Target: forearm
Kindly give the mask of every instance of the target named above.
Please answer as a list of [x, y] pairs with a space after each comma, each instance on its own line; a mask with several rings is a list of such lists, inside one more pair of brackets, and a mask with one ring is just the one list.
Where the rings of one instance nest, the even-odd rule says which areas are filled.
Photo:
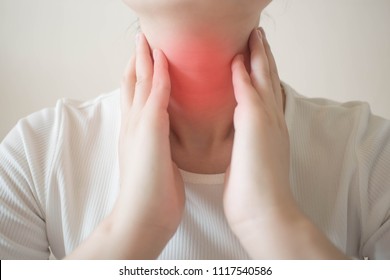
[[101, 222], [101, 223], [90, 236], [77, 247], [72, 253], [65, 257], [65, 259], [101, 259], [105, 260], [112, 259], [156, 259], [165, 246], [166, 242], [162, 242], [167, 238], [161, 238], [161, 235], [156, 236], [157, 231], [149, 230], [141, 230], [136, 228], [130, 231], [120, 226], [119, 227], [115, 226], [111, 220], [108, 218]]
[[308, 218], [298, 211], [293, 211], [289, 213], [278, 216], [271, 222], [261, 222], [249, 224], [246, 231], [251, 233], [241, 236], [240, 241], [250, 256], [254, 259], [347, 259], [349, 258], [333, 245], [327, 238]]

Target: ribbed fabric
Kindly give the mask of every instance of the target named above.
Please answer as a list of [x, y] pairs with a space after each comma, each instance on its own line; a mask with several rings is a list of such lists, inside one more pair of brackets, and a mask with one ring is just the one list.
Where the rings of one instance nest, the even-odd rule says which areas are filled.
[[[113, 207], [119, 188], [119, 174], [117, 149], [120, 124], [120, 106], [119, 89], [88, 102], [79, 102], [65, 99], [58, 101], [55, 108], [45, 109], [21, 120], [0, 144], [0, 259], [47, 259], [51, 251], [56, 258], [62, 258], [74, 250], [97, 226]], [[285, 116], [290, 135], [291, 151], [291, 189], [300, 208], [326, 235], [339, 249], [353, 258], [390, 259], [390, 122], [372, 114], [367, 103], [353, 102], [341, 104], [324, 99], [308, 98], [299, 95], [287, 84], [283, 83], [287, 97]], [[246, 259], [248, 256], [230, 229], [225, 218], [222, 205], [224, 174], [205, 175], [190, 173], [181, 169], [186, 191], [186, 207], [182, 222], [174, 236], [160, 255], [160, 259]]]

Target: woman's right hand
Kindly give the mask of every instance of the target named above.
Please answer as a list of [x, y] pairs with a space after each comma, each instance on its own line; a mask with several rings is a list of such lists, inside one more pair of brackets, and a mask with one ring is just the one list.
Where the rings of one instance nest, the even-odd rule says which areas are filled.
[[[101, 224], [91, 236], [70, 257], [80, 258], [119, 259], [156, 259], [175, 232], [181, 220], [184, 207], [184, 189], [183, 182], [178, 169], [172, 161], [171, 156], [169, 136], [169, 116], [167, 111], [170, 95], [170, 79], [168, 69], [168, 63], [165, 56], [161, 50], [154, 50], [152, 59], [149, 45], [144, 35], [140, 34], [137, 39], [136, 55], [131, 58], [124, 75], [121, 90], [121, 107], [122, 117], [119, 147], [120, 181], [121, 186], [117, 200], [112, 212]], [[92, 247], [101, 247], [99, 240], [108, 243], [110, 248], [102, 249]]]

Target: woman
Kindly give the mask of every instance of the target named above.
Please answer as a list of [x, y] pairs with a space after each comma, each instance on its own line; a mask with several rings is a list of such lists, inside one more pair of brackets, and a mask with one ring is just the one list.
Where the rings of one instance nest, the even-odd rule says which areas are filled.
[[0, 191], [1, 207], [0, 246], [1, 258], [48, 258], [51, 251], [56, 258], [81, 259], [244, 259], [248, 258], [297, 259], [390, 258], [390, 123], [371, 114], [366, 104], [357, 102], [342, 104], [320, 99], [312, 100], [299, 95], [288, 85], [280, 82], [276, 66], [264, 32], [257, 28], [261, 12], [271, 0], [156, 0], [152, 1], [126, 0], [126, 4], [138, 14], [142, 32], [137, 37], [136, 53], [127, 66], [120, 90], [85, 103], [63, 100], [58, 102], [56, 108], [43, 110], [20, 121], [2, 143], [0, 151]]

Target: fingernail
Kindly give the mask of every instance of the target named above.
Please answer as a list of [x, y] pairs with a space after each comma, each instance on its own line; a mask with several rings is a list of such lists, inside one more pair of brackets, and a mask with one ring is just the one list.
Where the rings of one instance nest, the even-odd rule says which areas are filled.
[[264, 39], [265, 38], [267, 40], [266, 34], [263, 28], [261, 27], [260, 26], [260, 31]]
[[262, 39], [262, 34], [260, 30], [258, 28], [257, 31], [257, 35], [259, 40], [261, 41], [263, 38]]

